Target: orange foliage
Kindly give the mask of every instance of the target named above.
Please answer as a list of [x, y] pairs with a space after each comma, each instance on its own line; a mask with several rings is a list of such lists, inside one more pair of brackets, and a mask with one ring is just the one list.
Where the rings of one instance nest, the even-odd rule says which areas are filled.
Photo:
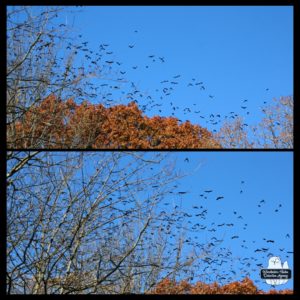
[[161, 281], [149, 294], [293, 294], [293, 290], [280, 290], [282, 291], [271, 290], [267, 292], [258, 289], [254, 284], [252, 280], [246, 277], [244, 280], [240, 281], [232, 282], [223, 286], [219, 285], [215, 282], [211, 284], [207, 284], [202, 282], [198, 282], [193, 285], [184, 280], [179, 282], [178, 283], [174, 281], [167, 278]]
[[106, 108], [102, 104], [96, 105], [91, 104], [85, 101], [80, 105], [76, 104], [71, 98], [66, 101], [58, 100], [54, 95], [50, 95], [38, 106], [31, 109], [25, 114], [22, 120], [15, 123], [15, 137], [13, 138], [8, 136], [8, 145], [18, 148], [33, 148], [37, 147], [52, 148], [78, 148], [141, 149], [202, 148], [220, 148], [219, 143], [214, 140], [211, 133], [198, 125], [192, 125], [188, 120], [184, 123], [180, 124], [177, 118], [155, 116], [151, 118], [144, 116], [134, 101], [126, 105], [117, 105], [112, 107]]

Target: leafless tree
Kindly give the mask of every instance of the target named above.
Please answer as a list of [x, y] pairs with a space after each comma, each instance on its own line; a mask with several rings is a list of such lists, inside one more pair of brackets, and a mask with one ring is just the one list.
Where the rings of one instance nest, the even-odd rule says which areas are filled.
[[[78, 12], [78, 8], [59, 7], [33, 6], [8, 6], [7, 11], [7, 122], [7, 138], [9, 147], [13, 149], [16, 142], [16, 125], [29, 110], [37, 105], [50, 95], [54, 95], [59, 99], [77, 98], [77, 101], [96, 98], [95, 88], [91, 80], [95, 77], [104, 78], [106, 73], [100, 62], [100, 54], [94, 55], [92, 50], [87, 49], [87, 42], [80, 41], [81, 37], [72, 26], [65, 21], [64, 13]], [[84, 58], [85, 64], [80, 65], [77, 58], [81, 53]], [[40, 148], [43, 141], [43, 135], [40, 143], [34, 148]], [[36, 124], [32, 121], [32, 131], [34, 132]]]
[[271, 148], [275, 149], [282, 148], [293, 148], [293, 99], [292, 95], [287, 97], [282, 97], [278, 99], [274, 99], [272, 105], [266, 105], [261, 108], [263, 115], [262, 120], [256, 125], [248, 126], [243, 118], [239, 117], [236, 118], [232, 121], [225, 122], [219, 132], [214, 136], [221, 144], [225, 148]]
[[149, 290], [161, 279], [173, 274], [189, 276], [194, 272], [193, 264], [211, 254], [211, 247], [190, 247], [188, 253], [183, 241], [185, 229], [183, 212], [174, 207], [167, 212], [161, 209], [161, 202], [169, 197], [174, 201], [176, 194], [176, 183], [183, 175], [176, 172], [174, 163], [163, 153], [117, 152], [7, 152], [7, 293], [42, 294], [54, 293], [65, 294], [94, 293], [141, 293]]

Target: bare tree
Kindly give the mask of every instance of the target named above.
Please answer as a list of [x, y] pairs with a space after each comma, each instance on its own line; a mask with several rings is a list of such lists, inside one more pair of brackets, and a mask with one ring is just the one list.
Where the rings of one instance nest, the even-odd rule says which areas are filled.
[[293, 113], [294, 105], [293, 96], [288, 96], [273, 100], [273, 104], [262, 108], [262, 112], [265, 114], [261, 122], [253, 129], [256, 137], [256, 143], [257, 147], [272, 148], [293, 148]]
[[[74, 152], [68, 153], [56, 152], [8, 152], [7, 193], [7, 293], [43, 294], [54, 293], [67, 294], [90, 293], [141, 293], [151, 289], [161, 279], [173, 274], [189, 276], [194, 271], [192, 266], [197, 261], [211, 255], [210, 246], [198, 246], [194, 249], [182, 251], [183, 244], [175, 242], [184, 239], [184, 227], [184, 213], [177, 208], [171, 209], [167, 212], [161, 209], [161, 202], [169, 197], [174, 201], [176, 187], [175, 182], [184, 176], [175, 171], [174, 164], [164, 153], [120, 152]], [[177, 253], [174, 247], [179, 247]]]
[[[104, 72], [100, 72], [100, 65], [96, 64], [99, 60], [99, 56], [93, 59], [92, 51], [86, 49], [86, 42], [80, 42], [79, 36], [72, 27], [64, 21], [61, 21], [64, 12], [72, 12], [66, 7], [24, 6], [8, 6], [7, 11], [7, 138], [9, 147], [14, 147], [16, 141], [15, 126], [30, 109], [40, 103], [50, 95], [55, 95], [60, 99], [67, 99], [73, 96], [79, 100], [87, 98], [91, 99], [96, 97], [95, 91], [90, 79], [96, 76], [104, 76]], [[89, 53], [88, 58], [95, 61], [95, 64], [86, 63], [84, 67], [75, 62], [80, 53], [86, 53]], [[43, 142], [43, 136], [41, 136], [39, 144], [35, 145], [37, 149]], [[36, 124], [33, 121], [31, 131], [34, 132]], [[27, 135], [24, 139], [31, 139]], [[74, 12], [78, 8], [73, 8]]]
[[231, 121], [226, 121], [220, 130], [215, 136], [216, 140], [218, 140], [224, 148], [293, 148], [293, 96], [288, 96], [273, 100], [273, 105], [267, 105], [261, 108], [263, 114], [263, 118], [257, 125], [249, 126], [242, 117], [238, 117]]

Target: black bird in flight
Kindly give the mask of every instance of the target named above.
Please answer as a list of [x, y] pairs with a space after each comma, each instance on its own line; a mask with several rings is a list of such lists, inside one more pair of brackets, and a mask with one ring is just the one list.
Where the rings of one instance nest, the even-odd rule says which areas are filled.
[[185, 158], [184, 162], [189, 162], [189, 159], [187, 158]]
[[213, 99], [212, 98], [215, 96], [210, 95], [209, 94], [209, 98]]
[[218, 200], [225, 198], [222, 196], [220, 196], [215, 199]]
[[129, 48], [133, 48], [135, 46], [133, 45], [128, 45]]
[[207, 190], [203, 192], [209, 193], [213, 191], [211, 190]]
[[268, 240], [265, 242], [270, 243], [274, 243], [274, 240]]
[[235, 239], [240, 237], [239, 236], [232, 236], [231, 239]]

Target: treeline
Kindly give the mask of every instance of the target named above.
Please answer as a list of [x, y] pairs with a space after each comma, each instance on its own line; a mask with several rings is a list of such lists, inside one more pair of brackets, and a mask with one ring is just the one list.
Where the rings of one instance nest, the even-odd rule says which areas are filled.
[[144, 115], [135, 102], [132, 102], [127, 105], [117, 105], [110, 107], [106, 107], [101, 104], [91, 104], [86, 101], [79, 105], [72, 98], [65, 101], [58, 99], [55, 95], [50, 95], [39, 104], [33, 107], [25, 113], [22, 119], [11, 125], [8, 131], [8, 147], [21, 148], [57, 148], [132, 149], [153, 149], [212, 148], [220, 148], [220, 144], [214, 139], [212, 134], [208, 130], [197, 125], [194, 125], [187, 121], [181, 124], [178, 119], [173, 117], [165, 117], [155, 116], [151, 118]]
[[150, 293], [153, 294], [250, 294], [254, 295], [261, 294], [293, 294], [293, 290], [288, 289], [276, 291], [277, 290], [272, 289], [266, 292], [258, 289], [250, 278], [247, 277], [241, 281], [236, 281], [222, 286], [215, 282], [211, 284], [207, 284], [199, 281], [194, 284], [189, 283], [189, 282], [184, 280], [177, 282], [168, 278], [161, 281]]

